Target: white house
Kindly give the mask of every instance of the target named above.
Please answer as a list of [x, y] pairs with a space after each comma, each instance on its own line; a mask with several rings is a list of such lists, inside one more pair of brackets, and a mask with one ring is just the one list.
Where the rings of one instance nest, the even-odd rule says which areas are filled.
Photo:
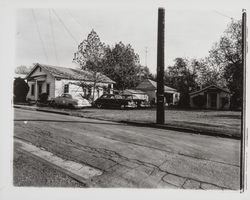
[[[140, 83], [136, 88], [138, 90], [140, 90], [146, 93], [148, 96], [150, 102], [156, 102], [157, 83], [157, 82], [154, 81], [149, 79], [146, 79]], [[180, 94], [176, 89], [166, 86], [164, 86], [164, 91], [165, 103], [174, 105], [178, 103], [180, 95]]]
[[[41, 93], [47, 93], [49, 99], [56, 97], [64, 93], [68, 93], [70, 94], [77, 93], [81, 93], [84, 97], [89, 98], [93, 95], [93, 91], [94, 78], [91, 72], [70, 68], [54, 66], [36, 63], [32, 69], [26, 77], [28, 85], [29, 85], [30, 89], [26, 98], [32, 100], [37, 100]], [[104, 93], [113, 93], [113, 84], [116, 83], [106, 76], [99, 73], [94, 96], [96, 98], [100, 97]]]

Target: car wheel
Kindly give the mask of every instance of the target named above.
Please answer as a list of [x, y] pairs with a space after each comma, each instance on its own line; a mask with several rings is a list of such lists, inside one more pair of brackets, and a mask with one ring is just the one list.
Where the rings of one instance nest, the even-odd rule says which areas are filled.
[[95, 105], [98, 107], [96, 108], [100, 108], [98, 109], [102, 108], [102, 105], [100, 104]]
[[120, 109], [124, 109], [125, 107], [126, 106], [122, 104], [120, 107]]

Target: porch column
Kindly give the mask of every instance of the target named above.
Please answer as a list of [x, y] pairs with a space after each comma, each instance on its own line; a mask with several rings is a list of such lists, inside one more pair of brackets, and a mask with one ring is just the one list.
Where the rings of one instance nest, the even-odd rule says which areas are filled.
[[208, 101], [209, 96], [207, 92], [207, 99], [206, 106], [207, 110], [209, 107], [209, 99]]
[[37, 80], [35, 80], [35, 100], [38, 100], [38, 87]]
[[217, 100], [216, 98], [217, 103], [216, 106], [217, 104], [217, 109], [220, 109], [220, 95], [221, 94], [217, 93]]

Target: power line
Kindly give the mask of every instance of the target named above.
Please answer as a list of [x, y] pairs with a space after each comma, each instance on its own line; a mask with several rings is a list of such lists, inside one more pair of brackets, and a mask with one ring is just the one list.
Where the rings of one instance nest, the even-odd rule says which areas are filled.
[[234, 18], [224, 14], [218, 11], [214, 10], [213, 9], [214, 12], [220, 15], [230, 19], [233, 20], [237, 20], [235, 19]]
[[73, 15], [70, 11], [70, 10], [67, 9], [67, 12], [76, 23], [84, 30], [84, 29], [82, 25]]
[[70, 31], [62, 20], [55, 11], [53, 8], [52, 11], [58, 19], [61, 24], [62, 24], [64, 28], [68, 33], [74, 41], [76, 44], [77, 46], [78, 44], [78, 43], [76, 39], [72, 33]]
[[32, 15], [36, 26], [39, 37], [42, 45], [43, 51], [47, 61], [48, 63], [48, 55], [47, 55], [44, 43], [42, 39], [41, 33], [39, 29], [39, 27], [35, 14], [34, 10], [32, 8]]
[[54, 51], [57, 63], [59, 66], [59, 61], [56, 47], [55, 38], [53, 26], [51, 12], [51, 10], [49, 10], [49, 18], [51, 31], [53, 42]]

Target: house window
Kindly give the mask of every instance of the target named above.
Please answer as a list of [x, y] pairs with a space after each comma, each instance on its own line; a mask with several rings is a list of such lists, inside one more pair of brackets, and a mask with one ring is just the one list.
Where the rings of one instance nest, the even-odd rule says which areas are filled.
[[49, 96], [50, 94], [50, 85], [51, 84], [47, 83], [46, 90], [47, 95]]
[[33, 83], [31, 86], [31, 96], [34, 96], [35, 92], [35, 85]]
[[108, 84], [108, 93], [112, 92], [111, 91], [111, 84]]
[[64, 87], [64, 93], [69, 93], [69, 84], [65, 84]]
[[92, 89], [90, 88], [88, 88], [88, 94], [91, 95], [92, 93]]
[[42, 71], [40, 66], [39, 69], [40, 73]]

